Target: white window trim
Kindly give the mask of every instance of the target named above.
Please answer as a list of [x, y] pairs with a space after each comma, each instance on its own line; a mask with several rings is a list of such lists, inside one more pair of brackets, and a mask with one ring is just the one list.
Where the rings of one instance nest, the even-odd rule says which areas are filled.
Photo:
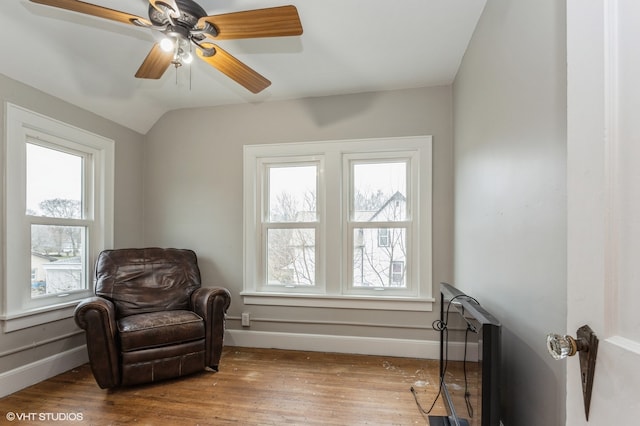
[[[432, 254], [432, 136], [427, 136], [402, 137], [256, 145], [245, 145], [243, 163], [244, 241], [243, 248], [244, 268], [243, 275], [244, 287], [241, 293], [245, 305], [291, 306], [409, 311], [429, 311], [433, 310]], [[324, 185], [318, 189], [323, 192], [327, 188], [345, 188], [343, 164], [345, 155], [358, 152], [375, 153], [384, 159], [386, 153], [392, 156], [398, 151], [414, 151], [420, 166], [420, 173], [412, 177], [417, 189], [417, 213], [421, 226], [412, 237], [421, 243], [414, 248], [415, 259], [419, 259], [413, 271], [417, 284], [412, 295], [399, 295], [384, 291], [366, 294], [354, 294], [342, 286], [347, 272], [344, 264], [346, 260], [342, 218], [345, 201], [344, 197], [325, 197], [324, 207], [329, 213], [323, 216], [326, 220], [322, 225], [322, 246], [319, 252], [324, 265], [337, 265], [337, 268], [325, 269], [323, 293], [265, 291], [260, 286], [258, 269], [261, 263], [258, 246], [261, 242], [257, 226], [261, 211], [258, 194], [261, 190], [259, 176], [260, 164], [264, 158], [291, 157], [323, 157], [326, 164], [338, 164], [338, 173], [329, 173], [325, 170], [321, 170]], [[328, 250], [325, 241], [343, 241], [341, 250]]]
[[[0, 315], [5, 333], [72, 316], [75, 305], [83, 298], [93, 294], [94, 261], [101, 250], [113, 246], [114, 165], [115, 153], [114, 141], [7, 102], [5, 106], [5, 135], [4, 144], [5, 160], [4, 164], [5, 176], [2, 222], [5, 238], [2, 248], [4, 271], [2, 278], [3, 302]], [[24, 282], [30, 275], [30, 261], [25, 253], [30, 253], [30, 246], [24, 234], [26, 203], [25, 199], [26, 177], [25, 169], [26, 159], [25, 140], [48, 140], [73, 149], [90, 153], [93, 159], [93, 196], [88, 207], [94, 228], [87, 247], [87, 265], [88, 287], [86, 291], [70, 293], [67, 297], [51, 298], [46, 301], [32, 302]]]

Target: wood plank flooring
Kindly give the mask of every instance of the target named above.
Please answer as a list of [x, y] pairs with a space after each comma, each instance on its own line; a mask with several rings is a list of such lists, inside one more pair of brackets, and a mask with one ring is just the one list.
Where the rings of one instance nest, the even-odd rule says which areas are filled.
[[[438, 363], [434, 360], [233, 347], [225, 347], [219, 372], [204, 372], [183, 378], [147, 385], [103, 391], [96, 384], [87, 364], [0, 399], [0, 425], [15, 414], [14, 424], [163, 425], [283, 425], [393, 425], [428, 424], [427, 417], [420, 412], [410, 391], [413, 385], [419, 401], [426, 410], [430, 407], [438, 391]], [[439, 398], [431, 414], [445, 415], [443, 401]]]

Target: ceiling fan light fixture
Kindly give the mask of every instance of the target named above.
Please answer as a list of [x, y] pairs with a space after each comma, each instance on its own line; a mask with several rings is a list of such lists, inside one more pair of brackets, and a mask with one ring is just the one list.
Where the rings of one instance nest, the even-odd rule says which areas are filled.
[[181, 51], [179, 55], [181, 62], [185, 64], [189, 64], [193, 62], [193, 55], [189, 52], [182, 51], [182, 49], [180, 49]]
[[160, 46], [162, 50], [168, 53], [174, 51], [176, 44], [176, 40], [169, 37], [164, 37], [160, 42]]

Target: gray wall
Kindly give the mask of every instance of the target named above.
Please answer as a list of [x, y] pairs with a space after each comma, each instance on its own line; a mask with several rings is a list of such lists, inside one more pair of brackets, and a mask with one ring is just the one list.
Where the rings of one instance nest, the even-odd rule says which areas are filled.
[[255, 318], [283, 320], [276, 322], [252, 322], [251, 331], [265, 331], [414, 339], [437, 338], [430, 328], [435, 314], [334, 309], [250, 306], [245, 307], [239, 294], [243, 287], [242, 166], [243, 144], [277, 143], [368, 138], [392, 136], [432, 135], [434, 150], [434, 193], [433, 226], [434, 244], [433, 283], [451, 279], [453, 270], [453, 200], [452, 95], [451, 86], [305, 99], [290, 101], [173, 111], [162, 117], [147, 135], [145, 178], [145, 241], [147, 245], [190, 247], [198, 252], [204, 285], [219, 285], [229, 288], [233, 299], [227, 328], [238, 331], [241, 327], [237, 318], [245, 309]]
[[549, 331], [564, 332], [566, 321], [566, 68], [565, 2], [556, 0], [489, 0], [462, 63], [454, 85], [455, 181], [455, 283], [480, 300], [503, 323], [504, 421], [505, 426], [528, 425], [559, 425], [565, 423], [565, 364], [551, 359], [546, 352], [545, 337]]
[[[142, 171], [144, 140], [143, 136], [98, 116], [64, 102], [0, 74], [0, 117], [4, 117], [5, 102], [9, 102], [111, 139], [115, 140], [115, 180], [114, 243], [116, 247], [139, 246], [143, 242], [142, 221]], [[84, 336], [80, 334], [71, 337], [58, 339], [58, 337], [69, 335], [79, 330], [72, 318], [8, 333], [0, 332], [0, 374], [84, 344]], [[0, 123], [0, 146], [4, 147], [4, 119]], [[0, 182], [1, 189], [12, 182]], [[52, 341], [41, 346], [42, 341]], [[4, 175], [4, 171], [0, 175], [0, 181]], [[4, 168], [2, 159], [0, 167]], [[4, 198], [3, 193], [0, 200]]]

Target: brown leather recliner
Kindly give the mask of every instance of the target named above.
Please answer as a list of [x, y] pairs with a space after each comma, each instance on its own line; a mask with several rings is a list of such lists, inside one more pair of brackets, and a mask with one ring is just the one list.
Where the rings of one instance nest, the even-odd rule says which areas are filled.
[[217, 371], [222, 351], [226, 312], [230, 304], [230, 295], [227, 289], [202, 287], [196, 254], [192, 250], [154, 248], [106, 250], [99, 254], [96, 265], [95, 297], [84, 299], [75, 309], [75, 322], [85, 331], [90, 365], [99, 387], [106, 388], [150, 382], [186, 375], [209, 368]]

